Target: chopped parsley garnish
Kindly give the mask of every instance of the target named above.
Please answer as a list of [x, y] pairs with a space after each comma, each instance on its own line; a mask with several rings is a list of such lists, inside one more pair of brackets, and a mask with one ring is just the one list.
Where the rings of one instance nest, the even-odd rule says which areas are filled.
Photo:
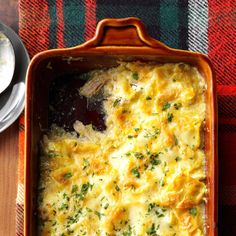
[[76, 213], [74, 216], [70, 216], [66, 219], [68, 219], [67, 225], [68, 223], [68, 225], [73, 224], [77, 222], [78, 222], [79, 219], [82, 214], [82, 208], [80, 208]]
[[99, 220], [102, 218], [100, 217], [105, 215], [97, 211], [94, 211], [94, 214], [98, 216]]
[[118, 106], [121, 100], [121, 98], [118, 98], [114, 101], [113, 106], [114, 108], [115, 106], [116, 108], [117, 104]]
[[130, 225], [129, 224], [128, 230], [123, 232], [122, 236], [132, 236], [132, 229]]
[[146, 100], [152, 100], [152, 97], [148, 96], [147, 95]]
[[136, 138], [138, 136], [136, 135], [128, 135], [128, 139]]
[[85, 170], [89, 165], [90, 167], [90, 164], [88, 160], [87, 159], [83, 159], [83, 168], [81, 169]]
[[77, 198], [78, 197], [81, 199], [79, 200], [83, 200], [88, 192], [89, 188], [91, 190], [93, 186], [94, 185], [92, 185], [88, 182], [84, 184], [83, 184], [81, 188], [81, 190], [79, 194], [77, 194]]
[[136, 167], [137, 168], [133, 168], [131, 171], [132, 175], [138, 178], [140, 178], [140, 174], [138, 168]]
[[158, 218], [164, 217], [164, 214], [157, 211], [155, 211], [155, 215], [156, 214]]
[[109, 203], [106, 203], [104, 207], [104, 209], [107, 209], [109, 207]]
[[59, 154], [52, 150], [50, 150], [47, 154], [49, 158], [54, 158], [59, 156]]
[[167, 102], [163, 105], [162, 110], [163, 111], [164, 111], [170, 108], [171, 104]]
[[165, 213], [167, 209], [159, 207], [159, 206], [154, 203], [150, 203], [148, 206], [148, 213], [152, 212], [159, 218], [163, 217], [165, 216], [164, 212]]
[[56, 221], [52, 223], [52, 226], [54, 226], [58, 223]]
[[69, 235], [74, 234], [74, 230], [67, 229], [68, 236]]
[[148, 212], [152, 212], [150, 211], [155, 208], [157, 206], [156, 203], [150, 203], [148, 206]]
[[154, 153], [150, 155], [150, 161], [151, 165], [157, 165], [161, 164], [161, 160], [159, 158], [159, 153]]
[[175, 159], [176, 162], [181, 161], [183, 159], [181, 157], [177, 156]]
[[66, 173], [65, 173], [63, 177], [65, 178], [63, 179], [67, 179], [66, 180], [72, 177], [74, 175], [70, 172]]
[[141, 129], [139, 128], [134, 128], [134, 131], [137, 132]]
[[165, 183], [163, 179], [160, 181], [160, 184], [163, 188], [165, 185]]
[[138, 80], [139, 78], [139, 76], [137, 72], [134, 72], [132, 75], [132, 77], [134, 80]]
[[138, 159], [143, 159], [144, 157], [144, 155], [140, 152], [134, 152], [134, 156]]
[[132, 232], [125, 231], [124, 233], [123, 231], [123, 236], [132, 236]]
[[175, 144], [176, 145], [178, 145], [178, 140], [176, 136], [174, 134], [173, 136]]
[[122, 115], [123, 114], [130, 112], [126, 109], [123, 109], [122, 111]]
[[146, 138], [155, 138], [156, 140], [158, 134], [159, 136], [160, 133], [160, 129], [156, 128], [155, 130], [151, 132], [151, 131], [146, 130], [146, 132], [144, 136]]
[[64, 202], [58, 210], [60, 211], [63, 210], [67, 210], [69, 208], [68, 204], [65, 203]]
[[167, 118], [168, 122], [172, 122], [173, 118], [173, 114], [172, 113], [168, 113]]
[[155, 226], [154, 222], [151, 227], [148, 228], [146, 232], [148, 235], [152, 235], [156, 234]]
[[73, 184], [71, 193], [74, 193], [78, 191], [78, 185], [74, 185]]
[[197, 208], [194, 207], [194, 208], [189, 209], [189, 213], [193, 216], [196, 216], [197, 214]]
[[120, 190], [119, 186], [117, 185], [116, 184], [115, 189], [118, 193]]
[[87, 207], [86, 207], [86, 211], [90, 213], [93, 211], [89, 208]]
[[63, 199], [66, 199], [68, 202], [70, 200], [69, 196], [65, 193], [63, 193]]
[[177, 110], [182, 107], [182, 104], [180, 103], [174, 103], [174, 108]]

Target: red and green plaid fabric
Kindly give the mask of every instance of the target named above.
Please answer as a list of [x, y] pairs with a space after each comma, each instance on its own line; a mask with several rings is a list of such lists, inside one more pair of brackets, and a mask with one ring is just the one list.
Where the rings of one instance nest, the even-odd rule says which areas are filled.
[[[219, 235], [230, 236], [236, 236], [236, 114], [236, 75], [235, 42], [236, 2], [233, 0], [166, 0], [92, 0], [19, 0], [19, 32], [28, 50], [31, 57], [40, 51], [52, 48], [57, 48], [74, 46], [87, 40], [93, 36], [98, 21], [104, 18], [118, 18], [132, 16], [139, 17], [145, 24], [150, 35], [155, 38], [160, 40], [171, 47], [185, 49], [202, 52], [208, 54], [214, 65], [217, 77], [217, 85], [219, 112]], [[24, 141], [23, 122], [22, 116], [21, 118], [19, 145], [19, 174], [17, 202], [17, 235], [23, 235], [23, 214], [24, 210], [23, 199], [23, 192], [24, 188], [23, 179], [23, 145]]]

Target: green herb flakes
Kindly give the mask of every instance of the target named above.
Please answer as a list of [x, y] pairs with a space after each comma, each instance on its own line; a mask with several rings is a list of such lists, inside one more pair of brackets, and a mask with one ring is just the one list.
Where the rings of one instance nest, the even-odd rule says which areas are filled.
[[139, 76], [137, 72], [134, 72], [132, 75], [132, 77], [134, 80], [138, 80], [139, 78]]
[[174, 107], [176, 110], [180, 110], [178, 109], [182, 107], [182, 104], [180, 103], [174, 103]]
[[167, 118], [168, 122], [172, 122], [173, 118], [173, 114], [172, 113], [168, 113]]
[[149, 235], [155, 235], [156, 233], [155, 225], [153, 222], [152, 226], [147, 229], [146, 233]]
[[117, 98], [113, 103], [113, 107], [115, 107], [120, 104], [121, 98]]
[[133, 168], [131, 171], [132, 175], [138, 178], [140, 178], [140, 174], [138, 168], [136, 167], [137, 168]]
[[144, 136], [146, 138], [152, 138], [156, 139], [158, 137], [156, 136], [160, 134], [160, 129], [156, 128], [157, 129], [153, 129], [155, 130], [153, 131], [146, 130], [146, 132]]
[[146, 100], [152, 100], [152, 97], [148, 96], [147, 95]]
[[[132, 236], [132, 229], [130, 225], [129, 224], [128, 230], [124, 231], [122, 235], [123, 236]], [[127, 223], [128, 223], [128, 222], [127, 221]]]
[[181, 157], [177, 156], [175, 159], [176, 162], [181, 161], [183, 159]]
[[156, 207], [156, 203], [150, 203], [148, 206], [148, 212], [151, 212], [153, 208], [154, 209]]
[[78, 196], [80, 200], [83, 200], [88, 192], [90, 188], [91, 191], [93, 186], [94, 185], [92, 185], [88, 182], [82, 185], [82, 186], [79, 194], [77, 194], [77, 198]]
[[74, 175], [70, 172], [66, 173], [65, 173], [63, 177], [64, 177], [65, 180], [69, 179]]
[[163, 105], [162, 110], [163, 111], [165, 111], [170, 108], [171, 104], [167, 102]]
[[120, 190], [119, 186], [117, 185], [116, 184], [115, 189], [118, 193]]
[[105, 211], [109, 206], [109, 203], [106, 203], [104, 207]]
[[54, 158], [59, 156], [59, 154], [52, 150], [50, 150], [47, 154], [48, 157], [50, 158]]
[[97, 211], [94, 211], [94, 214], [98, 216], [99, 220], [102, 218], [100, 217], [105, 215]]
[[64, 203], [62, 203], [61, 207], [58, 209], [59, 211], [66, 210], [69, 208], [68, 204]]
[[178, 145], [178, 140], [176, 136], [174, 134], [173, 136], [175, 144], [176, 145]]
[[160, 181], [160, 184], [163, 188], [165, 185], [165, 183], [163, 179]]
[[154, 203], [150, 203], [148, 206], [148, 213], [152, 212], [159, 218], [163, 217], [165, 216], [164, 212], [165, 213], [167, 209], [159, 207], [159, 206]]
[[78, 185], [73, 185], [72, 188], [71, 193], [74, 193], [78, 191]]
[[143, 159], [144, 157], [144, 155], [140, 152], [134, 152], [134, 156], [138, 159]]
[[63, 199], [66, 199], [68, 202], [70, 200], [69, 196], [65, 193], [63, 193]]
[[82, 214], [82, 208], [79, 208], [79, 209], [75, 214], [74, 216], [70, 216], [66, 219], [68, 219], [67, 223], [69, 227], [71, 224], [77, 223], [79, 219]]
[[87, 159], [83, 159], [83, 168], [81, 169], [85, 170], [88, 166], [89, 168], [90, 164], [88, 160]]
[[190, 209], [189, 208], [189, 212], [192, 216], [196, 216], [197, 214], [197, 208], [195, 207]]
[[87, 207], [86, 207], [86, 211], [90, 213], [93, 211], [89, 208]]
[[154, 165], [158, 165], [161, 164], [161, 160], [159, 158], [159, 153], [152, 153], [150, 156], [150, 164], [156, 166]]

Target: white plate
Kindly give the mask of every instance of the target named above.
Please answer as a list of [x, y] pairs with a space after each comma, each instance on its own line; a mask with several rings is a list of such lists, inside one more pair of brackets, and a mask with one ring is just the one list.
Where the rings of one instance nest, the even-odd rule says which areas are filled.
[[27, 52], [22, 42], [17, 34], [11, 29], [2, 23], [0, 21], [0, 32], [4, 33], [8, 37], [12, 44], [15, 54], [15, 69], [13, 77], [11, 83], [8, 87], [4, 92], [0, 94], [0, 132], [1, 132], [10, 126], [19, 116], [22, 112], [24, 108], [25, 101], [25, 83], [26, 73], [29, 62], [29, 57]]

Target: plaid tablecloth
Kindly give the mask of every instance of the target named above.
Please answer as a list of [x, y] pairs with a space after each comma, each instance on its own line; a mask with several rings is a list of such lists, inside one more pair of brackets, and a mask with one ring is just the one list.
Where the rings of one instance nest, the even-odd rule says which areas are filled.
[[[236, 39], [235, 29], [236, 25], [236, 1], [230, 0], [111, 0], [19, 0], [19, 32], [28, 50], [31, 57], [40, 51], [52, 48], [70, 47], [81, 43], [87, 40], [93, 36], [97, 22], [104, 18], [118, 18], [132, 16], [139, 17], [145, 24], [151, 36], [160, 40], [171, 47], [185, 49], [207, 53], [213, 62], [217, 77], [217, 85], [219, 112], [219, 235], [230, 236], [236, 236], [236, 61], [235, 57]], [[23, 171], [24, 163], [23, 159], [24, 127], [23, 115], [20, 120], [19, 145], [19, 165], [17, 205], [17, 230], [16, 235], [23, 235], [23, 214], [24, 210], [23, 197], [24, 186]]]

